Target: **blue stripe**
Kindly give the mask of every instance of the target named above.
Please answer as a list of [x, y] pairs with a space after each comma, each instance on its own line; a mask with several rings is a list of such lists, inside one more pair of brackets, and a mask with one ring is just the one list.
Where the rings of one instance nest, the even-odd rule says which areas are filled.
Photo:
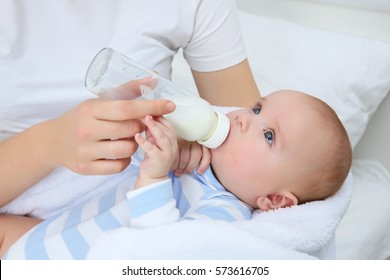
[[71, 228], [62, 232], [62, 237], [68, 248], [71, 254], [74, 259], [85, 259], [87, 253], [89, 249], [89, 246], [82, 235], [79, 231], [78, 228]]
[[143, 158], [140, 154], [140, 148], [133, 154], [131, 163], [134, 165], [135, 163], [135, 165], [139, 165], [139, 164], [143, 159]]
[[154, 187], [139, 194], [134, 197], [132, 197], [128, 200], [130, 208], [130, 214], [132, 218], [136, 218], [156, 209], [160, 208], [169, 202], [173, 199], [172, 194], [172, 189], [171, 180], [169, 180], [160, 185]]
[[173, 196], [176, 201], [176, 207], [179, 211], [180, 215], [180, 217], [183, 217], [188, 210], [191, 206], [191, 205], [189, 201], [182, 190], [181, 180], [173, 175], [169, 177], [172, 179]]
[[203, 174], [197, 174], [195, 169], [192, 173], [191, 176], [192, 176], [198, 181], [202, 184], [204, 185], [203, 188], [206, 192], [213, 191], [211, 190], [227, 191], [223, 185], [216, 179], [212, 171], [210, 165], [205, 171]]
[[247, 206], [242, 202], [238, 200], [237, 201], [233, 201], [232, 203], [240, 212], [246, 220], [250, 220], [251, 219], [253, 214], [252, 210], [253, 209], [249, 207], [251, 206]]
[[203, 215], [209, 217], [214, 220], [222, 220], [232, 222], [238, 220], [225, 208], [220, 207], [222, 206], [212, 206], [208, 207], [202, 208], [196, 210], [196, 213], [202, 214]]
[[89, 249], [88, 244], [83, 236], [79, 231], [76, 225], [79, 225], [81, 222], [81, 217], [82, 211], [84, 207], [84, 204], [70, 211], [69, 215], [64, 225], [64, 229], [61, 234], [62, 238], [67, 246], [67, 247], [74, 259], [84, 259]]
[[116, 228], [121, 227], [121, 225], [112, 214], [110, 211], [111, 207], [113, 207], [116, 203], [117, 187], [113, 187], [115, 188], [110, 189], [107, 193], [103, 195], [99, 201], [99, 205], [98, 206], [99, 210], [99, 214], [95, 219], [96, 224], [103, 230], [108, 230]]
[[98, 226], [104, 231], [118, 228], [122, 226], [112, 214], [111, 212], [106, 211], [95, 218], [95, 221]]
[[103, 213], [104, 212], [108, 209], [115, 205], [116, 201], [116, 199], [117, 187], [113, 187], [108, 191], [100, 198], [98, 208], [99, 213]]
[[50, 219], [37, 225], [35, 229], [30, 235], [27, 239], [25, 244], [25, 248], [24, 248], [26, 259], [46, 260], [49, 259], [44, 244], [45, 237], [47, 229], [47, 227], [53, 219]]

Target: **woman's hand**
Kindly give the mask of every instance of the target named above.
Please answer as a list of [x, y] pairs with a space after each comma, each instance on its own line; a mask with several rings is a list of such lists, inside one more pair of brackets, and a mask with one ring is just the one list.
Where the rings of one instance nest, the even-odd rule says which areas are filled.
[[138, 146], [134, 139], [134, 135], [144, 130], [145, 127], [139, 119], [149, 114], [159, 116], [166, 114], [174, 110], [174, 103], [162, 100], [149, 101], [143, 100], [130, 100], [126, 101], [120, 100], [91, 99], [86, 101], [60, 117], [50, 122], [51, 129], [49, 133], [50, 141], [49, 155], [52, 160], [54, 167], [64, 166], [78, 173], [87, 175], [96, 174], [110, 174], [117, 173], [125, 169], [129, 165], [131, 156], [136, 150]]
[[200, 174], [204, 173], [211, 161], [211, 154], [209, 149], [203, 146], [196, 142], [191, 142], [181, 139], [178, 141], [179, 151], [178, 155], [176, 158], [171, 168], [175, 175], [176, 176], [180, 176], [184, 173], [191, 173], [197, 167], [197, 173]]
[[134, 139], [135, 134], [144, 129], [144, 126], [138, 119], [147, 115], [159, 116], [170, 113], [175, 109], [175, 105], [167, 100], [155, 100], [151, 101], [141, 100], [114, 101], [110, 100], [94, 99], [86, 101], [58, 118], [40, 123], [0, 143], [1, 164], [0, 169], [0, 206], [3, 206], [41, 180], [57, 167], [66, 167], [78, 173], [85, 174], [109, 174], [120, 172], [129, 164], [131, 155], [135, 150], [137, 146]]
[[140, 146], [145, 152], [145, 156], [140, 165], [140, 173], [136, 181], [134, 189], [167, 179], [168, 179], [168, 173], [172, 164], [175, 159], [178, 152], [177, 137], [174, 129], [167, 120], [162, 117], [158, 117], [154, 118], [148, 115], [144, 120], [146, 127], [146, 139], [142, 137], [139, 133], [135, 136], [135, 139]]

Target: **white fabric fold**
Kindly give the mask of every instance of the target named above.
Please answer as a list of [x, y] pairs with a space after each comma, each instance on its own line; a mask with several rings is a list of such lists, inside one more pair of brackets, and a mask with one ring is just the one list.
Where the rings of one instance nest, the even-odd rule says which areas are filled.
[[349, 204], [352, 193], [352, 177], [350, 173], [341, 190], [327, 200], [311, 202], [301, 205], [268, 212], [257, 212], [251, 220], [231, 223], [218, 221], [192, 221], [182, 222], [140, 230], [128, 228], [122, 228], [106, 232], [100, 236], [87, 255], [87, 259], [335, 259], [334, 242], [335, 231]]

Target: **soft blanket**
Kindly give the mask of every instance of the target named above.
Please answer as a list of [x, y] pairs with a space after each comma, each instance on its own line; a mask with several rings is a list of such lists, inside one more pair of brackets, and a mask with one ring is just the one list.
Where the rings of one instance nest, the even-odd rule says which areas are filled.
[[[88, 257], [92, 259], [308, 259], [312, 258], [329, 259], [335, 259], [334, 244], [334, 237], [335, 231], [349, 204], [352, 193], [352, 178], [350, 174], [343, 186], [334, 196], [322, 201], [316, 201], [292, 207], [266, 212], [257, 211], [251, 220], [230, 223], [219, 221], [185, 221], [147, 229], [138, 229], [122, 228], [106, 232], [99, 237], [96, 243], [92, 245]], [[80, 199], [81, 185], [72, 186], [71, 190], [65, 186], [46, 189], [44, 187], [50, 185], [47, 179], [44, 185], [33, 188], [9, 205], [1, 209], [2, 212], [25, 214], [35, 214], [42, 217], [59, 212], [64, 208], [70, 208]], [[105, 178], [99, 176], [95, 178], [101, 187], [97, 189], [88, 189], [87, 196], [91, 196], [121, 181], [127, 185], [130, 174], [124, 173], [119, 176]], [[51, 180], [58, 179], [59, 174], [52, 174]], [[71, 202], [65, 205], [64, 201]]]
[[[341, 189], [334, 196], [322, 201], [316, 201], [292, 207], [266, 212], [257, 211], [251, 220], [230, 223], [219, 221], [186, 221], [145, 229], [122, 228], [105, 232], [98, 238], [96, 243], [92, 245], [87, 257], [91, 259], [314, 259], [335, 259], [334, 242], [335, 231], [349, 204], [352, 194], [352, 177], [350, 173]], [[50, 181], [64, 176], [63, 172], [58, 171], [48, 178], [43, 185], [37, 186], [31, 189], [9, 205], [0, 209], [4, 213], [33, 214], [44, 217], [71, 207], [79, 200], [82, 192], [87, 192], [84, 196], [91, 196], [121, 181], [128, 184], [128, 177], [133, 175], [125, 172], [119, 176], [94, 178], [101, 187], [96, 189], [83, 189], [81, 185], [72, 184], [59, 186], [45, 187], [50, 185]], [[71, 183], [75, 183], [75, 178], [67, 171]]]
[[331, 259], [335, 259], [334, 242], [334, 234], [337, 226], [348, 206], [352, 192], [352, 179], [350, 174], [344, 185], [338, 193], [323, 201], [317, 201], [269, 212], [256, 212], [252, 220], [231, 223], [216, 221], [195, 221], [183, 222], [140, 230], [125, 228], [105, 232], [92, 247], [88, 255], [89, 259]]

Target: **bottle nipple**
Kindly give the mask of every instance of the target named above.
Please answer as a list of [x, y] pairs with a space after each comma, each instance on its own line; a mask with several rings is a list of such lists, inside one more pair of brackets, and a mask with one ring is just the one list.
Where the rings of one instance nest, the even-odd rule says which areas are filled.
[[207, 137], [205, 138], [207, 139], [196, 141], [200, 144], [208, 148], [216, 148], [222, 144], [226, 139], [230, 129], [230, 122], [227, 116], [219, 112], [215, 111], [215, 114], [217, 119], [214, 131], [212, 132], [211, 136]]

